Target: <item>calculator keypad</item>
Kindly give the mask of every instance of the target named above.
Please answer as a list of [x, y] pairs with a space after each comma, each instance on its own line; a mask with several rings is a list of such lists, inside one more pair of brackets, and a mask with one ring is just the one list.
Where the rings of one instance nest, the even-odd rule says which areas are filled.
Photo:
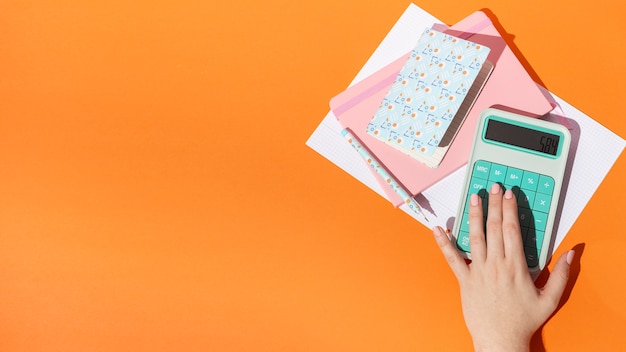
[[515, 195], [518, 203], [518, 213], [527, 264], [530, 268], [538, 265], [544, 237], [548, 215], [553, 198], [554, 184], [554, 179], [549, 176], [482, 160], [478, 160], [474, 164], [470, 179], [469, 188], [464, 207], [464, 211], [457, 241], [458, 248], [466, 252], [470, 252], [469, 243], [469, 199], [471, 194], [477, 194], [482, 198], [484, 221], [486, 221], [488, 204], [489, 191], [494, 183], [498, 183], [504, 190], [511, 189]]

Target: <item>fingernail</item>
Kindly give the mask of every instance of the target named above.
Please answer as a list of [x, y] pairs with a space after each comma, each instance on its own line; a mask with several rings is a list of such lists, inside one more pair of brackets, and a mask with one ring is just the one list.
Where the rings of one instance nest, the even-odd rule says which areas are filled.
[[473, 206], [477, 206], [478, 204], [478, 195], [476, 194], [471, 194], [470, 199], [470, 204]]
[[443, 234], [443, 230], [438, 226], [434, 226], [432, 230], [435, 237], [439, 237]]
[[572, 262], [575, 254], [575, 252], [574, 250], [570, 250], [567, 254], [566, 260], [569, 266]]
[[491, 193], [494, 194], [498, 194], [500, 190], [500, 185], [498, 183], [494, 183], [491, 188]]
[[504, 198], [507, 199], [512, 199], [513, 195], [513, 192], [509, 189], [510, 190], [506, 190], [504, 194]]

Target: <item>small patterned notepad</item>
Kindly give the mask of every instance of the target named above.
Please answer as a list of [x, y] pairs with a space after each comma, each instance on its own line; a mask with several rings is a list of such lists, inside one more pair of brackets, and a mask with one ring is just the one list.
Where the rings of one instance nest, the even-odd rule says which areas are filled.
[[490, 48], [431, 29], [426, 29], [398, 75], [367, 128], [367, 133], [431, 167], [438, 167], [451, 142], [491, 72], [492, 66], [486, 61]]

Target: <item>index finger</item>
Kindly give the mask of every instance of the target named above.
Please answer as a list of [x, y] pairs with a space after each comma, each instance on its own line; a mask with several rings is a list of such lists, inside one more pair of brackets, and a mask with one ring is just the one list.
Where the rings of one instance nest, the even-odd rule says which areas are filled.
[[486, 226], [487, 258], [488, 257], [495, 259], [504, 257], [504, 248], [502, 228], [503, 215], [502, 211], [503, 193], [502, 187], [497, 183], [493, 183], [489, 195], [489, 201]]

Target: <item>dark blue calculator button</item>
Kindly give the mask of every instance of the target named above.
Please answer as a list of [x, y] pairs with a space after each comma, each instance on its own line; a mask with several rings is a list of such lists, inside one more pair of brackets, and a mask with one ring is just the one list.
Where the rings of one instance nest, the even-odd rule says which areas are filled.
[[518, 214], [520, 226], [525, 227], [530, 227], [531, 222], [532, 218], [532, 212], [528, 209], [522, 208], [518, 208]]
[[532, 223], [530, 227], [535, 229], [539, 231], [545, 231], [546, 227], [547, 220], [548, 214], [544, 212], [532, 210]]
[[524, 243], [526, 247], [528, 247], [541, 248], [543, 243], [544, 237], [544, 233], [545, 232], [534, 229], [529, 229], [527, 235], [526, 239]]
[[469, 233], [467, 232], [460, 231], [457, 241], [457, 247], [465, 252], [470, 252], [469, 237]]
[[530, 209], [534, 205], [536, 192], [535, 192], [528, 190], [522, 189], [519, 191], [518, 200], [518, 206], [524, 208]]
[[525, 247], [525, 255], [528, 267], [534, 267], [538, 265], [538, 258], [539, 256], [536, 249], [537, 248]]

